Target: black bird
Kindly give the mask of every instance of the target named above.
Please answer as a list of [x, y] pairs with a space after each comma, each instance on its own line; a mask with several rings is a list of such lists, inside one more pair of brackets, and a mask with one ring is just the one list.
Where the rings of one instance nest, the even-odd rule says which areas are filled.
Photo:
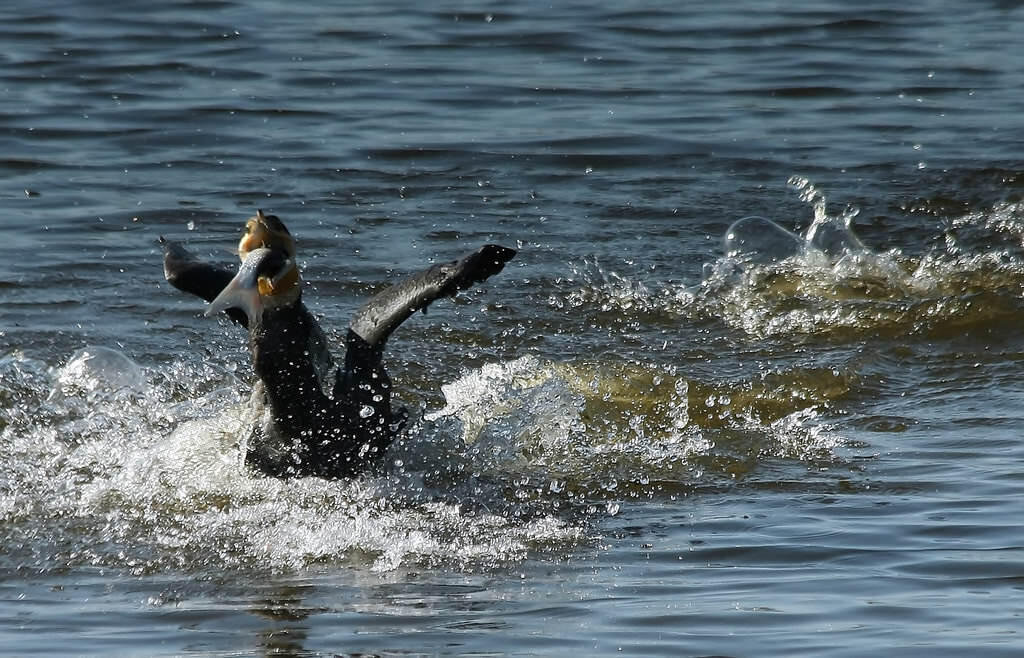
[[386, 340], [402, 322], [440, 297], [450, 296], [501, 271], [517, 251], [489, 243], [457, 261], [432, 266], [375, 295], [355, 313], [348, 329], [343, 366], [335, 367], [322, 330], [302, 302], [294, 239], [279, 218], [259, 211], [248, 222], [237, 249], [242, 263], [237, 273], [197, 260], [183, 246], [163, 239], [165, 278], [175, 287], [210, 302], [206, 315], [224, 311], [236, 322], [248, 328], [254, 369], [261, 383], [254, 392], [253, 401], [263, 406], [262, 420], [256, 423], [246, 446], [246, 463], [272, 477], [317, 476], [335, 478], [357, 475], [381, 455], [405, 423], [405, 410], [391, 410], [391, 382], [381, 362]]

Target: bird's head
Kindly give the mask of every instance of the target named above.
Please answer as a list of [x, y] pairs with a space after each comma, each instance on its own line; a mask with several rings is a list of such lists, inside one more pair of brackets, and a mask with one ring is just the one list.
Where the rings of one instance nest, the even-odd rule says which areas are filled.
[[240, 259], [244, 261], [247, 254], [256, 249], [263, 247], [272, 249], [276, 248], [284, 250], [290, 258], [294, 259], [296, 255], [296, 247], [294, 239], [282, 221], [275, 215], [265, 215], [262, 210], [257, 210], [256, 215], [248, 219], [245, 226], [245, 232], [238, 243], [238, 252]]
[[301, 282], [295, 259], [296, 250], [294, 240], [280, 219], [273, 215], [265, 215], [259, 210], [256, 216], [248, 220], [245, 233], [239, 243], [238, 251], [242, 262], [236, 275], [209, 305], [205, 313], [208, 317], [228, 308], [240, 308], [247, 314], [250, 328], [261, 317], [264, 309], [284, 307], [298, 302], [301, 295]]

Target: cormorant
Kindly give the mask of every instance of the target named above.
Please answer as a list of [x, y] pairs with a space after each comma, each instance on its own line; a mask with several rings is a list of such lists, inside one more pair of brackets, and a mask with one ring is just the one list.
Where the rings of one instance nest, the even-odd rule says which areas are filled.
[[253, 402], [264, 407], [246, 446], [245, 463], [265, 474], [276, 477], [317, 476], [335, 478], [359, 474], [384, 452], [406, 421], [405, 411], [392, 411], [391, 382], [381, 362], [387, 337], [407, 318], [439, 298], [452, 295], [501, 271], [517, 251], [490, 243], [458, 260], [433, 266], [403, 280], [371, 298], [354, 315], [347, 334], [343, 366], [335, 367], [322, 330], [304, 305], [293, 237], [278, 217], [258, 211], [248, 222], [237, 249], [242, 262], [237, 273], [196, 259], [182, 245], [163, 239], [165, 277], [173, 286], [210, 302], [206, 316], [222, 311], [249, 330], [253, 367], [260, 381], [253, 394]]

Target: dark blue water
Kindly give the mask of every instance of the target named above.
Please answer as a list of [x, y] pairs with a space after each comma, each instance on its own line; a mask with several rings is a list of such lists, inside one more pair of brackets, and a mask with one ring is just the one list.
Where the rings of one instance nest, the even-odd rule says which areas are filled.
[[[1022, 3], [640, 3], [376, 4], [267, 2], [10, 3], [0, 8], [0, 570], [0, 643], [11, 655], [445, 655], [1014, 656], [1024, 653], [1024, 475], [1020, 427], [1024, 417], [1024, 60]], [[270, 481], [245, 470], [239, 452], [252, 376], [244, 335], [163, 282], [157, 236], [182, 240], [203, 257], [229, 265], [245, 219], [259, 208], [280, 215], [297, 238], [307, 303], [339, 346], [353, 309], [398, 277], [493, 241], [520, 249], [503, 274], [410, 320], [389, 343], [388, 369], [414, 421], [378, 470], [351, 481]]]

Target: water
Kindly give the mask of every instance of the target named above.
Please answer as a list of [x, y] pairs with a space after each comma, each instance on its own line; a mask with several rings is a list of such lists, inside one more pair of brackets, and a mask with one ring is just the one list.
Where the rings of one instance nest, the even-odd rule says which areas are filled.
[[[729, 655], [733, 656], [1018, 655], [1024, 651], [1021, 422], [1024, 417], [1024, 246], [1021, 5], [1016, 2], [839, 3], [556, 3], [406, 5], [171, 0], [148, 8], [112, 3], [10, 2], [0, 10], [0, 211], [0, 643], [11, 655]], [[338, 344], [352, 310], [394, 278], [492, 240], [521, 250], [500, 277], [410, 320], [391, 341], [388, 368], [414, 422], [379, 470], [352, 481], [272, 481], [247, 473], [237, 451], [252, 376], [242, 334], [163, 282], [157, 238], [165, 234], [222, 263], [256, 207], [281, 215], [298, 238], [307, 302]]]

